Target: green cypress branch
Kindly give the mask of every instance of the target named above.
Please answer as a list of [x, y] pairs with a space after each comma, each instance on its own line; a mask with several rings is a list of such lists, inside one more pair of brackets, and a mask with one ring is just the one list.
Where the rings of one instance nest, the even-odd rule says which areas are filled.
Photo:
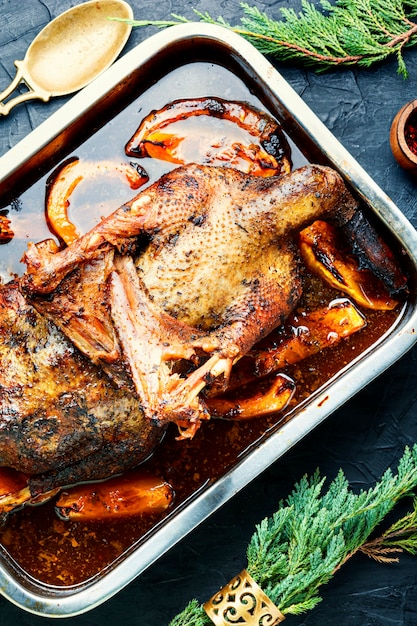
[[359, 548], [360, 551], [376, 561], [385, 563], [398, 562], [398, 556], [392, 556], [405, 551], [413, 555], [417, 554], [417, 500], [414, 500], [414, 507], [412, 511], [396, 522], [378, 538], [369, 541]]
[[[403, 498], [413, 496], [417, 485], [417, 444], [411, 449], [407, 447], [398, 465], [396, 475], [389, 468], [374, 486], [355, 495], [341, 469], [324, 493], [325, 480], [317, 472], [311, 477], [304, 476], [284, 503], [282, 500], [276, 513], [258, 524], [247, 548], [247, 571], [284, 615], [289, 614], [297, 615], [314, 608], [321, 600], [319, 588], [330, 580], [343, 565], [358, 552], [362, 552], [380, 562], [389, 563], [397, 560], [397, 554], [404, 551], [417, 555], [417, 499], [412, 511], [395, 523], [377, 539], [370, 539], [371, 535], [397, 503]], [[211, 622], [197, 600], [192, 600], [182, 612], [171, 622], [170, 626], [210, 626]]]
[[[312, 3], [307, 0], [302, 0], [302, 10], [297, 13], [292, 9], [280, 8], [281, 20], [273, 19], [256, 7], [242, 1], [241, 6], [243, 14], [238, 25], [231, 25], [222, 16], [214, 18], [207, 12], [194, 11], [195, 15], [203, 22], [222, 26], [234, 31], [250, 41], [264, 54], [280, 61], [300, 63], [317, 71], [325, 71], [332, 67], [351, 66], [369, 67], [393, 57], [397, 59], [397, 71], [406, 78], [408, 74], [403, 56], [404, 50], [417, 44], [417, 24], [412, 20], [417, 14], [417, 0], [335, 0], [334, 5], [327, 0], [319, 0], [319, 9]], [[183, 16], [172, 14], [172, 20], [163, 21], [141, 20], [132, 20], [131, 24], [138, 27], [151, 25], [161, 28], [192, 21]]]

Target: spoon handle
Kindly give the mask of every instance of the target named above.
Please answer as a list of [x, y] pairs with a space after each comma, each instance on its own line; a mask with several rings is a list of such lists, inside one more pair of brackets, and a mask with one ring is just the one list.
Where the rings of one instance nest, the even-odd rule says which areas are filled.
[[[23, 102], [33, 99], [40, 99], [46, 102], [51, 96], [51, 94], [35, 86], [25, 74], [25, 64], [21, 61], [14, 61], [17, 68], [16, 76], [10, 84], [4, 91], [0, 93], [0, 115], [6, 116], [13, 107]], [[24, 83], [28, 90], [12, 98], [6, 102], [4, 102], [13, 91], [17, 88], [20, 83]]]

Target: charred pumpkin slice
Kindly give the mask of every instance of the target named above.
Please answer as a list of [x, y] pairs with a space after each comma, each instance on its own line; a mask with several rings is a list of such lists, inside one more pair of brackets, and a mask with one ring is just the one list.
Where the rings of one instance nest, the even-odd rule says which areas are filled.
[[28, 484], [28, 476], [23, 473], [3, 466], [0, 470], [0, 516], [27, 505], [36, 505], [41, 504], [49, 500], [58, 493], [57, 489], [46, 492], [34, 497], [31, 494]]
[[[229, 165], [256, 176], [271, 176], [289, 172], [291, 168], [290, 148], [279, 123], [268, 114], [246, 103], [226, 100], [214, 97], [175, 100], [158, 110], [151, 111], [142, 121], [134, 134], [125, 146], [126, 155], [137, 158], [150, 157], [178, 164], [194, 163], [219, 165]], [[195, 118], [206, 118], [197, 122]]]
[[357, 258], [348, 252], [344, 251], [335, 227], [324, 221], [318, 220], [300, 232], [299, 244], [301, 253], [306, 266], [333, 287], [347, 294], [359, 305], [367, 309], [380, 310], [394, 310], [399, 302], [389, 294], [380, 280], [369, 269], [361, 269]]
[[166, 482], [157, 477], [146, 475], [138, 470], [133, 470], [123, 475], [100, 483], [79, 485], [62, 492], [55, 505], [55, 510], [60, 518], [73, 521], [90, 521], [106, 519], [118, 519], [129, 516], [144, 514], [161, 513], [168, 509], [174, 498], [173, 488]]
[[74, 158], [60, 165], [52, 174], [47, 182], [46, 203], [46, 213], [47, 221], [50, 227], [60, 240], [69, 245], [78, 238], [81, 234], [69, 216], [69, 209], [71, 201], [71, 196], [81, 182], [94, 180], [97, 184], [97, 179], [101, 176], [113, 178], [122, 176], [131, 189], [137, 189], [148, 181], [149, 177], [143, 168], [126, 163], [120, 163], [103, 161], [97, 162], [88, 162]]
[[[334, 346], [343, 340], [366, 327], [366, 319], [348, 299], [343, 298], [330, 302], [329, 305], [309, 312], [299, 312], [292, 314], [275, 338], [272, 347], [255, 347], [236, 364], [232, 372], [228, 387], [228, 392], [238, 393], [239, 389], [252, 382], [275, 374], [283, 370], [288, 366], [295, 364], [323, 350]], [[220, 398], [207, 398], [207, 405], [218, 414], [228, 405], [219, 403]], [[279, 406], [276, 387], [267, 392], [270, 398], [264, 402], [271, 401], [271, 394], [275, 394], [275, 410], [281, 410], [287, 406], [284, 402]], [[249, 409], [250, 398], [246, 400], [245, 410], [254, 416], [258, 401], [255, 396], [253, 407]]]
[[295, 384], [293, 380], [284, 374], [279, 374], [274, 379], [268, 390], [261, 389], [249, 398], [233, 399], [226, 397], [210, 398], [207, 403], [213, 417], [220, 417], [237, 420], [244, 420], [269, 414], [281, 412], [287, 407], [292, 397], [295, 390]]

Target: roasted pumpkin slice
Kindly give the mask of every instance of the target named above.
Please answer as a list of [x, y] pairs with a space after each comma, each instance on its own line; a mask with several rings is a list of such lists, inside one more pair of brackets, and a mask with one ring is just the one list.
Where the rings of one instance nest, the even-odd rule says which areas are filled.
[[389, 294], [380, 280], [369, 269], [360, 269], [358, 259], [344, 250], [336, 229], [325, 221], [318, 220], [300, 232], [300, 249], [304, 262], [308, 268], [319, 276], [331, 286], [347, 294], [359, 305], [366, 308], [376, 310], [393, 310], [398, 305], [398, 301]]
[[254, 365], [258, 376], [264, 376], [298, 362], [338, 343], [366, 326], [366, 320], [354, 305], [348, 299], [341, 299], [332, 302], [329, 306], [304, 314], [293, 315], [287, 326], [290, 334], [286, 337], [274, 348], [256, 353], [254, 357]]
[[[106, 179], [122, 176], [131, 189], [137, 189], [148, 181], [149, 177], [143, 168], [126, 163], [120, 163], [103, 161], [99, 162], [87, 162], [74, 158], [66, 162], [53, 172], [47, 182], [46, 201], [46, 213], [47, 221], [50, 227], [60, 240], [69, 245], [80, 236], [80, 232], [69, 216], [69, 210], [72, 194], [81, 182], [95, 180], [100, 176]], [[94, 193], [98, 194], [96, 186]]]
[[[290, 148], [278, 122], [268, 114], [244, 102], [229, 101], [214, 97], [199, 98], [175, 100], [158, 110], [154, 110], [145, 117], [125, 147], [126, 155], [137, 158], [150, 157], [178, 164], [194, 162], [202, 164], [229, 165], [258, 176], [271, 176], [291, 171]], [[194, 122], [196, 117], [205, 119]]]
[[18, 507], [26, 503], [30, 498], [30, 492], [27, 483], [27, 479], [26, 475], [9, 468], [0, 468], [0, 512], [3, 514], [8, 512], [17, 506]]
[[60, 495], [55, 506], [55, 510], [60, 518], [73, 521], [90, 521], [106, 519], [117, 519], [142, 514], [161, 513], [168, 509], [174, 498], [173, 488], [166, 482], [157, 477], [145, 475], [139, 471], [134, 470], [121, 476], [112, 478], [101, 483], [87, 484], [80, 485], [64, 491]]
[[237, 420], [243, 420], [283, 411], [291, 400], [295, 389], [295, 382], [286, 375], [280, 374], [275, 377], [268, 390], [260, 390], [248, 398], [240, 399], [233, 399], [226, 397], [221, 397], [209, 398], [207, 402], [210, 411], [213, 417], [220, 417]]
[[27, 475], [10, 468], [2, 467], [0, 470], [0, 514], [6, 514], [23, 506], [41, 504], [50, 499], [57, 494], [58, 490], [55, 490], [33, 497], [30, 492]]
[[282, 328], [280, 333], [274, 335], [273, 347], [262, 349], [253, 349], [236, 364], [232, 372], [229, 384], [229, 390], [236, 390], [244, 385], [281, 371], [288, 366], [296, 363], [338, 343], [366, 326], [366, 319], [348, 299], [343, 298], [335, 300], [325, 307], [309, 312], [302, 312], [294, 313]]

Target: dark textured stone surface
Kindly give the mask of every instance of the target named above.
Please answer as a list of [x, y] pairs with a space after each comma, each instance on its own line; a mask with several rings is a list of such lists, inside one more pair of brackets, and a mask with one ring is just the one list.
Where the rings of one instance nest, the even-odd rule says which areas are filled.
[[[355, 489], [369, 487], [390, 464], [395, 464], [406, 445], [417, 441], [417, 351], [413, 350], [361, 392], [255, 481], [124, 590], [104, 605], [82, 616], [60, 620], [61, 624], [76, 626], [97, 626], [106, 623], [137, 626], [166, 626], [192, 597], [205, 601], [245, 565], [245, 549], [256, 523], [274, 511], [279, 500], [287, 496], [295, 480], [319, 466], [323, 475], [333, 478], [341, 466]], [[299, 68], [278, 66], [288, 81], [413, 223], [417, 224], [417, 180], [401, 170], [393, 160], [388, 141], [390, 124], [397, 110], [416, 95], [417, 73], [417, 50], [405, 53], [410, 76], [407, 81], [397, 74], [395, 61], [367, 70], [335, 71], [317, 75]], [[304, 616], [287, 618], [288, 626], [315, 626], [359, 624], [363, 626], [411, 626], [417, 623], [417, 557], [402, 556], [398, 565], [382, 565], [358, 555], [346, 565], [322, 591], [323, 601], [315, 610]], [[0, 0], [0, 87], [4, 89], [14, 74], [13, 60], [22, 59], [30, 42], [47, 21], [77, 3], [72, 0]], [[167, 19], [172, 11], [192, 17], [192, 7], [235, 22], [240, 13], [238, 0], [172, 0], [131, 0], [136, 18]], [[36, 102], [18, 107], [9, 117], [0, 120], [0, 154], [4, 153], [61, 106], [65, 99], [56, 99], [47, 104]], [[0, 597], [0, 625], [40, 626], [48, 620], [25, 613]], [[255, 4], [276, 17], [281, 6], [299, 6], [296, 1], [278, 2], [269, 0]], [[133, 30], [126, 51], [155, 31], [151, 28]]]

